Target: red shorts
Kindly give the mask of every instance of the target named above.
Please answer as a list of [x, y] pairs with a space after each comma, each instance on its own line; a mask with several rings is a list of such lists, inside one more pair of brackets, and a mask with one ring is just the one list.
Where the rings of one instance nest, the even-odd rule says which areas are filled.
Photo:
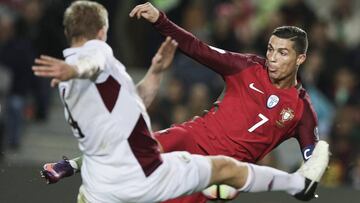
[[210, 155], [224, 155], [228, 156], [233, 157], [239, 160], [243, 160], [244, 156], [237, 157], [236, 149], [237, 144], [227, 139], [226, 136], [222, 136], [223, 132], [218, 131], [216, 132], [209, 130], [206, 126], [196, 125], [183, 124], [181, 125], [175, 125], [170, 128], [153, 133], [155, 137], [159, 142], [164, 152], [181, 151], [187, 151], [193, 154]]
[[162, 148], [163, 152], [183, 151], [187, 151], [192, 154], [197, 154], [208, 155], [208, 153], [199, 146], [197, 141], [196, 141], [194, 133], [180, 126], [173, 126], [173, 127], [163, 130], [154, 133], [155, 138], [158, 140]]

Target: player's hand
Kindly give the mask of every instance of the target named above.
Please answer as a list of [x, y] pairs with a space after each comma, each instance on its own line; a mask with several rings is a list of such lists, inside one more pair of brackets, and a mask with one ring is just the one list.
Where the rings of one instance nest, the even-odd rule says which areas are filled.
[[136, 15], [137, 19], [140, 19], [142, 17], [152, 23], [155, 23], [159, 17], [160, 13], [158, 9], [154, 7], [151, 3], [148, 2], [144, 4], [140, 4], [133, 8], [129, 15], [131, 17], [135, 17]]
[[162, 72], [170, 67], [171, 64], [173, 60], [178, 43], [170, 37], [167, 37], [165, 41], [163, 42], [155, 55], [152, 59], [152, 63], [151, 68], [154, 73], [157, 73]]
[[51, 86], [54, 87], [59, 84], [59, 82], [68, 80], [76, 77], [78, 74], [75, 67], [68, 64], [63, 60], [44, 55], [41, 55], [40, 58], [35, 59], [35, 64], [32, 68], [33, 71], [36, 76], [41, 77], [49, 78], [53, 78], [51, 82]]

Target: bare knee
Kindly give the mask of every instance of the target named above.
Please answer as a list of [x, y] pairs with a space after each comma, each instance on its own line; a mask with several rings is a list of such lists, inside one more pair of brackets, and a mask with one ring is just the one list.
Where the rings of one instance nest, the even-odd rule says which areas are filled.
[[211, 179], [210, 184], [225, 184], [233, 186], [238, 188], [242, 187], [245, 183], [247, 179], [248, 173], [248, 167], [246, 163], [238, 161], [233, 158], [225, 156], [211, 156], [210, 159], [212, 163], [212, 175]]

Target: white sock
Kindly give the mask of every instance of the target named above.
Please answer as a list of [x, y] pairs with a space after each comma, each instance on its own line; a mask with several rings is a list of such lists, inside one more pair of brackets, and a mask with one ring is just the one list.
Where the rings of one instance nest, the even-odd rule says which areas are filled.
[[74, 170], [74, 174], [75, 173], [80, 170], [79, 169], [77, 162], [76, 164], [76, 161], [73, 160], [69, 160], [69, 162], [71, 166]]
[[252, 164], [248, 164], [248, 177], [246, 182], [244, 186], [238, 190], [248, 192], [278, 191], [284, 191], [292, 195], [296, 194], [300, 192], [304, 189], [305, 185], [305, 178], [297, 173], [290, 174], [280, 170], [269, 167], [256, 165]]

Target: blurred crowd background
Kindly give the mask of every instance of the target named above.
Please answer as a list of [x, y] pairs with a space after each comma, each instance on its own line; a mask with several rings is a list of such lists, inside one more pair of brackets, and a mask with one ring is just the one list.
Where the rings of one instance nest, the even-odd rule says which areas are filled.
[[[360, 66], [360, 0], [355, 0], [153, 0], [151, 2], [166, 13], [170, 19], [202, 40], [219, 48], [236, 52], [255, 53], [264, 56], [266, 52], [268, 39], [274, 28], [283, 25], [296, 25], [308, 32], [309, 46], [306, 63], [300, 67], [300, 79], [310, 95], [319, 119], [320, 138], [330, 142], [332, 155], [330, 166], [322, 184], [329, 187], [348, 186], [360, 190], [360, 92], [359, 88]], [[32, 75], [31, 68], [35, 58], [41, 54], [45, 54], [61, 58], [63, 49], [68, 47], [63, 33], [62, 18], [64, 10], [73, 1], [67, 0], [0, 0], [0, 162], [6, 160], [6, 153], [28, 147], [21, 143], [29, 123], [46, 123], [52, 111], [53, 100], [58, 99], [56, 90], [50, 89], [49, 80], [36, 78]], [[221, 95], [224, 85], [220, 76], [178, 52], [174, 60], [173, 66], [167, 74], [157, 98], [149, 109], [154, 131], [166, 128], [175, 123], [181, 123], [196, 115], [202, 115]], [[128, 18], [128, 14], [133, 6], [146, 1], [133, 0], [129, 1], [105, 0], [100, 2], [109, 10], [110, 26], [108, 43], [113, 47], [115, 56], [127, 66], [129, 72], [144, 74], [150, 64], [153, 55], [163, 39], [148, 23]], [[301, 160], [299, 148], [289, 149], [298, 154], [297, 162], [284, 162], [288, 159], [293, 160], [292, 153], [273, 153], [261, 163], [290, 170], [295, 169]]]

